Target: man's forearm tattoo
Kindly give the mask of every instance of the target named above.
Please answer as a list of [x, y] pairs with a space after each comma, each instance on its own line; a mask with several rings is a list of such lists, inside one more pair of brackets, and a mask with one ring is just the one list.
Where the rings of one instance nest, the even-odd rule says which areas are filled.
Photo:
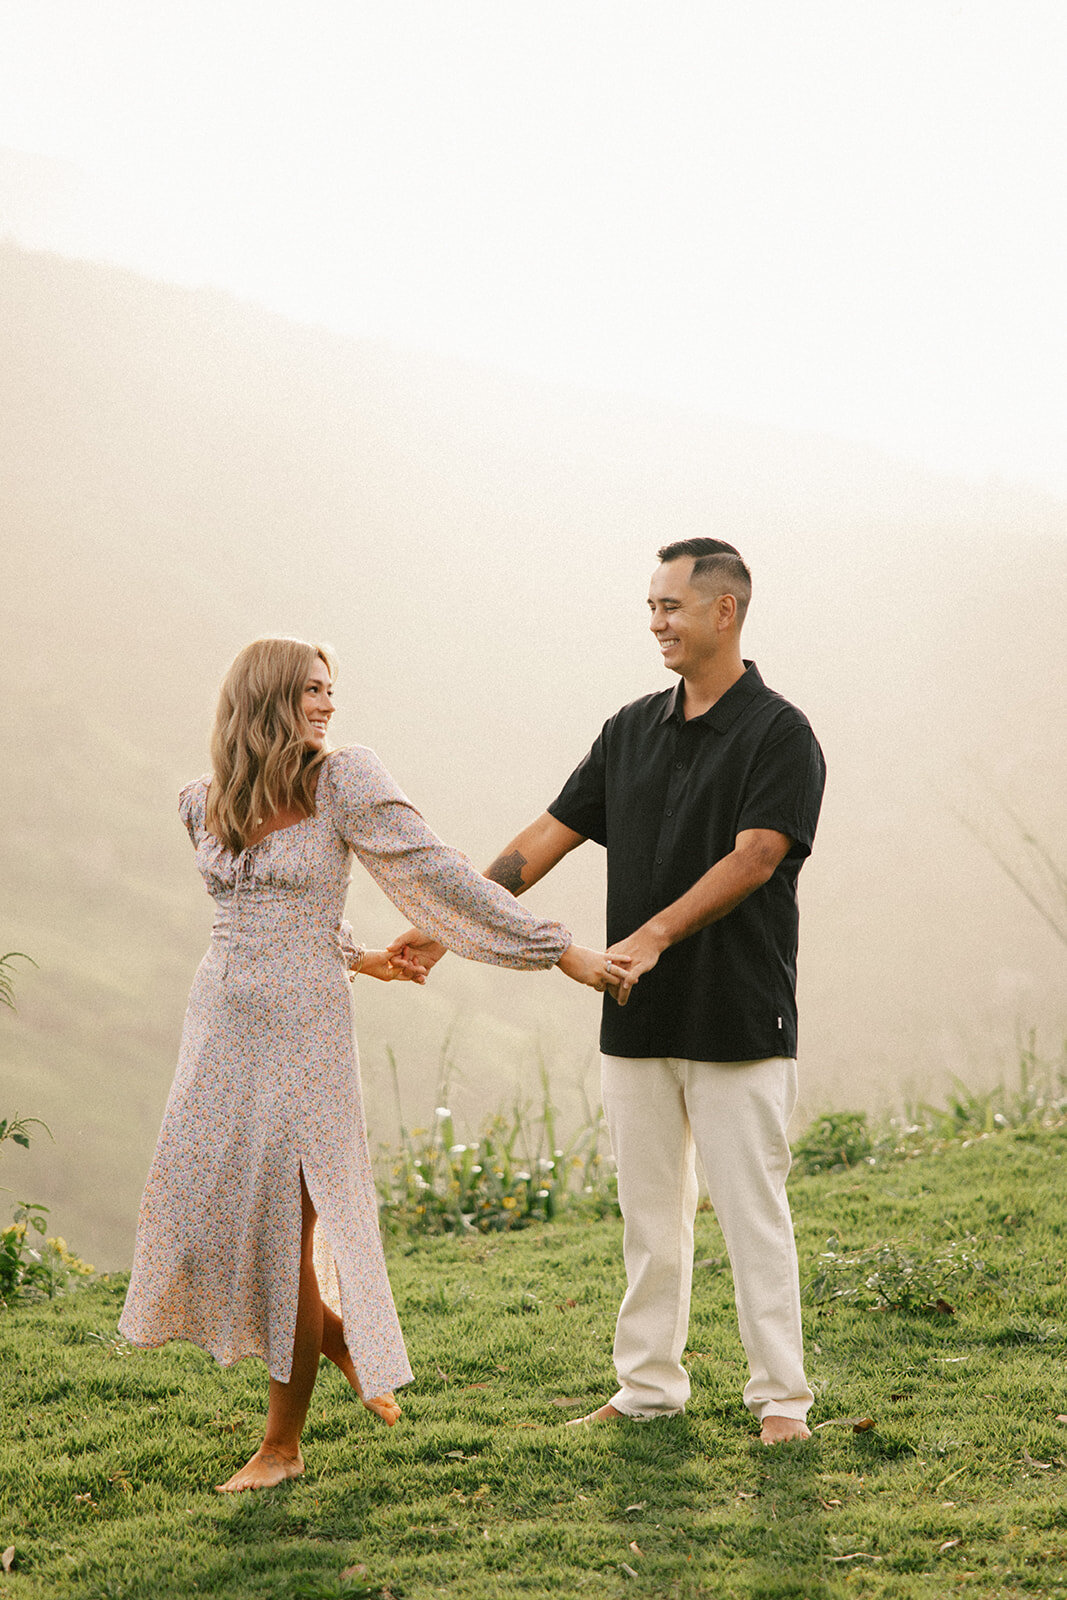
[[509, 854], [498, 856], [490, 866], [485, 875], [489, 879], [499, 884], [515, 895], [519, 895], [526, 886], [523, 881], [522, 871], [528, 860], [516, 849]]

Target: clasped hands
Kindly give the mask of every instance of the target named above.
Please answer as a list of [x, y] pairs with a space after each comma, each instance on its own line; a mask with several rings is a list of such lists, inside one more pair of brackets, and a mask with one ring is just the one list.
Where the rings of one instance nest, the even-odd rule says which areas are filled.
[[428, 970], [414, 953], [409, 957], [401, 957], [386, 949], [366, 949], [357, 967], [350, 967], [348, 975], [351, 982], [358, 976], [367, 976], [383, 981], [408, 981], [425, 984]]
[[[620, 1006], [625, 1005], [633, 988], [642, 974], [655, 966], [665, 944], [648, 924], [625, 939], [615, 943], [603, 954], [573, 943], [557, 963], [559, 970], [578, 983], [592, 987], [598, 992], [609, 991]], [[447, 951], [445, 946], [418, 928], [411, 928], [391, 942], [386, 951], [372, 953], [385, 957], [393, 970], [387, 975], [424, 983], [429, 972]]]

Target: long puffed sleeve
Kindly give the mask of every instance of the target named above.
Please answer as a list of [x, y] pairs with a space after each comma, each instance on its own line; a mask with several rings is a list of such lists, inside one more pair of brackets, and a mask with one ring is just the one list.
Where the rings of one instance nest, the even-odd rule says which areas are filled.
[[196, 847], [204, 830], [204, 821], [208, 778], [202, 777], [184, 785], [179, 797], [179, 814], [188, 832], [192, 844]]
[[396, 784], [373, 750], [355, 746], [330, 753], [322, 778], [338, 832], [389, 898], [414, 924], [463, 957], [505, 967], [535, 969], [553, 966], [571, 943], [571, 934], [559, 923], [541, 919], [524, 909], [508, 891], [484, 878], [464, 854], [440, 841]]

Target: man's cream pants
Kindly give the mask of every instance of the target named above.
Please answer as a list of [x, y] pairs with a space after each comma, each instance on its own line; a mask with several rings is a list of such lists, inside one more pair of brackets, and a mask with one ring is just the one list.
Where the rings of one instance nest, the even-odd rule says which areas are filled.
[[804, 1374], [797, 1256], [785, 1186], [790, 1160], [786, 1129], [797, 1095], [796, 1061], [784, 1057], [737, 1063], [602, 1056], [603, 1103], [618, 1171], [619, 1196], [624, 1222], [624, 1257], [628, 1286], [618, 1317], [613, 1355], [621, 1388], [610, 1402], [625, 1415], [645, 1419], [682, 1410], [690, 1394], [689, 1378], [681, 1362], [688, 1329], [698, 1188], [694, 1151], [698, 1151], [732, 1266], [740, 1333], [751, 1370], [743, 1401], [760, 1420], [769, 1413], [803, 1420], [813, 1398]]

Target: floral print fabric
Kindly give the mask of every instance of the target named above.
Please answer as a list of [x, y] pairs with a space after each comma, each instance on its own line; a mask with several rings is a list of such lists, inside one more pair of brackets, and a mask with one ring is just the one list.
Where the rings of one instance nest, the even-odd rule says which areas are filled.
[[140, 1210], [133, 1273], [119, 1329], [134, 1344], [153, 1347], [173, 1338], [191, 1339], [225, 1365], [252, 1354], [264, 1359], [273, 1378], [288, 1382], [295, 1329], [301, 1213], [300, 1170], [318, 1215], [316, 1264], [324, 1299], [338, 1307], [362, 1391], [372, 1397], [410, 1381], [411, 1373], [384, 1266], [353, 1034], [347, 965], [353, 942], [342, 916], [353, 852], [407, 918], [465, 957], [528, 970], [554, 964], [571, 941], [566, 928], [533, 915], [433, 834], [370, 749], [352, 747], [331, 753], [320, 771], [315, 814], [235, 854], [205, 830], [206, 778], [185, 787], [179, 805], [217, 914], [210, 944], [193, 982], [175, 1077]]

